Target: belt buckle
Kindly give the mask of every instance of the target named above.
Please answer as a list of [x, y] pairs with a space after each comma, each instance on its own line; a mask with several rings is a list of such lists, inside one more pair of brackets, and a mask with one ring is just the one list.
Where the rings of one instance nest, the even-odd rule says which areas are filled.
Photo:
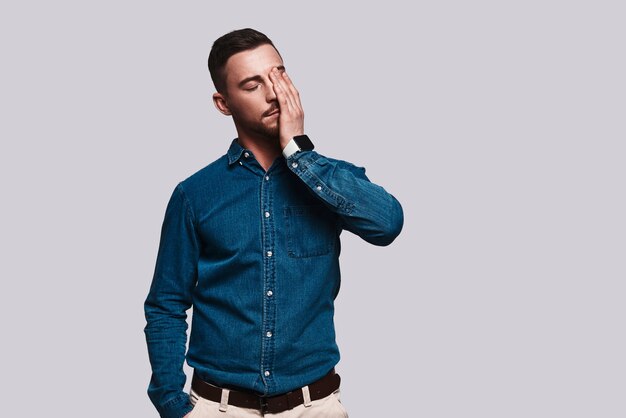
[[259, 396], [260, 406], [260, 410], [262, 414], [267, 414], [268, 412], [268, 406], [267, 397], [263, 396], [261, 396], [260, 398]]

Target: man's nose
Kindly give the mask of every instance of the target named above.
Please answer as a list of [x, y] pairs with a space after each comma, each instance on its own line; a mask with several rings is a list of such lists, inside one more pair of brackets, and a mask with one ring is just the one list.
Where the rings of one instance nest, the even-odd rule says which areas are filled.
[[268, 103], [274, 101], [276, 101], [276, 95], [273, 87], [273, 83], [272, 82], [268, 80], [266, 92], [266, 100]]

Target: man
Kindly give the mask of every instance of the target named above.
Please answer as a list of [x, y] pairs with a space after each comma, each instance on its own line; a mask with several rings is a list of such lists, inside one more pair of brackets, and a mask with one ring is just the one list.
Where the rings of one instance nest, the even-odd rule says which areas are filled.
[[[166, 210], [152, 286], [145, 303], [147, 344], [153, 373], [147, 392], [162, 417], [347, 417], [338, 397], [340, 380], [333, 368], [340, 359], [333, 326], [334, 300], [340, 287], [339, 255], [341, 230], [351, 231], [374, 245], [390, 245], [403, 226], [403, 210], [395, 198], [367, 178], [363, 168], [318, 154], [304, 131], [303, 112], [298, 93], [285, 70], [281, 56], [268, 37], [250, 28], [231, 32], [216, 40], [209, 56], [209, 69], [217, 91], [213, 96], [215, 106], [222, 114], [232, 116], [238, 134], [225, 155], [177, 185]], [[183, 391], [185, 377], [182, 367], [185, 358], [194, 371], [190, 396]], [[186, 310], [194, 306], [188, 350], [186, 354]]]

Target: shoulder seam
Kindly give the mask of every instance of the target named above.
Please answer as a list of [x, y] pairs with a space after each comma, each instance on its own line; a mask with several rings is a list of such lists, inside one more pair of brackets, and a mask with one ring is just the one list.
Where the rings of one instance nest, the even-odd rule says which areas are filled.
[[191, 219], [193, 225], [196, 227], [196, 218], [191, 204], [186, 194], [184, 189], [183, 182], [180, 182], [177, 186], [177, 188], [183, 199], [188, 215]]

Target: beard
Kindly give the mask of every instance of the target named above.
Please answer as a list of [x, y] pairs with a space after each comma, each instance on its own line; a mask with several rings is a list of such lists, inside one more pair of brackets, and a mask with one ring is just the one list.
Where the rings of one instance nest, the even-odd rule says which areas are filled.
[[276, 118], [276, 121], [272, 123], [268, 124], [262, 121], [255, 125], [251, 126], [251, 130], [260, 136], [264, 137], [269, 140], [279, 140], [279, 128], [278, 121]]
[[235, 124], [256, 137], [260, 137], [272, 142], [279, 141], [279, 127], [278, 118], [269, 120], [265, 115], [261, 117], [261, 119], [253, 122], [251, 121], [244, 121], [238, 118], [233, 113], [233, 117]]

